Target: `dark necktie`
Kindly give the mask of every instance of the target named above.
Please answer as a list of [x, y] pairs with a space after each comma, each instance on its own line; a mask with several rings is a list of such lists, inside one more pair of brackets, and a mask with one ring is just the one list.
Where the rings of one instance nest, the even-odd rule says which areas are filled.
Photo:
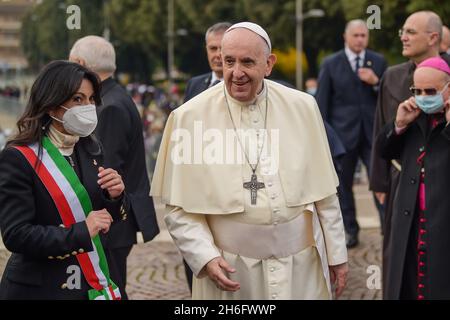
[[211, 84], [209, 87], [212, 87], [219, 83], [220, 81], [221, 80], [217, 79], [212, 83]]
[[355, 61], [355, 72], [358, 76], [358, 71], [360, 67], [360, 62], [361, 58], [358, 56], [356, 56]]

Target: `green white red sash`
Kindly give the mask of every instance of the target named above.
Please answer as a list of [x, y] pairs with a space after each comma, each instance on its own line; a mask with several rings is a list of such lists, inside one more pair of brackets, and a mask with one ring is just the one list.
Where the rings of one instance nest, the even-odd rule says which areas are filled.
[[[38, 156], [38, 143], [24, 147], [16, 147], [25, 157], [31, 165], [50, 194], [57, 208], [64, 225], [67, 228], [74, 224], [85, 220], [89, 213], [93, 210], [91, 201], [87, 192], [73, 169], [59, 151], [52, 143], [48, 137], [44, 137], [42, 142], [43, 146], [41, 160]], [[88, 296], [90, 300], [119, 300], [121, 297], [119, 289], [110, 278], [109, 270], [106, 258], [101, 242], [100, 238], [98, 235], [91, 239], [94, 250], [90, 252], [83, 253], [76, 256], [88, 284], [93, 288], [88, 291]]]

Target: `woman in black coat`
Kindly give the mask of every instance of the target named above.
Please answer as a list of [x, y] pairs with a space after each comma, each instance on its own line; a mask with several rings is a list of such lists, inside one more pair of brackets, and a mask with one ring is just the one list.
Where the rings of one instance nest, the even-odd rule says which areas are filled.
[[18, 132], [9, 142], [0, 156], [0, 227], [4, 244], [12, 254], [7, 263], [0, 285], [0, 299], [120, 299], [120, 290], [114, 285], [115, 267], [108, 263], [108, 257], [101, 246], [113, 221], [120, 221], [126, 217], [127, 203], [122, 179], [115, 170], [102, 168], [103, 159], [101, 147], [92, 134], [97, 122], [96, 108], [100, 103], [100, 83], [96, 75], [80, 65], [64, 61], [55, 61], [46, 66], [38, 76], [32, 88], [27, 108], [18, 122]]

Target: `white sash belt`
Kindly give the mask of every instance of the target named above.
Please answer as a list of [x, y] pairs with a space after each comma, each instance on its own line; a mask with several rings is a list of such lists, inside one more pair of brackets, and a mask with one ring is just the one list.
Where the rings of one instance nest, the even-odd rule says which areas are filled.
[[246, 257], [258, 259], [281, 258], [289, 256], [297, 253], [308, 247], [315, 245], [313, 234], [312, 215], [309, 211], [305, 211], [295, 218], [288, 222], [275, 225], [261, 225], [247, 224], [234, 221], [222, 215], [207, 215], [207, 220], [214, 238], [215, 243], [217, 247], [228, 252]]

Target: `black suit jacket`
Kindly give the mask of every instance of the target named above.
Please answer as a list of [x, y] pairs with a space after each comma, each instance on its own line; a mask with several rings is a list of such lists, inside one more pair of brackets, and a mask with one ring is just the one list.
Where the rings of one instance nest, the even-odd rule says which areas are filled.
[[211, 72], [204, 74], [191, 78], [188, 82], [186, 86], [184, 102], [186, 102], [207, 89], [208, 89], [209, 86], [211, 81], [212, 76], [212, 72]]
[[98, 110], [98, 122], [96, 133], [104, 148], [104, 162], [106, 167], [115, 169], [121, 174], [130, 203], [129, 219], [122, 223], [113, 226], [108, 234], [108, 248], [118, 248], [131, 246], [136, 243], [136, 233], [139, 229], [143, 235], [144, 241], [151, 241], [159, 232], [153, 201], [149, 194], [150, 187], [145, 164], [145, 155], [142, 125], [138, 110], [131, 98], [122, 87], [111, 78], [109, 78], [102, 82], [102, 105]]
[[[321, 67], [318, 80], [318, 87], [316, 98], [323, 117], [334, 129], [340, 138], [347, 150], [351, 150], [357, 147], [363, 137], [371, 146], [375, 110], [377, 98], [378, 88], [365, 83], [361, 81], [352, 68], [343, 49], [325, 59]], [[370, 50], [366, 50], [365, 59], [363, 63], [363, 67], [371, 68], [380, 80], [387, 66], [385, 59], [379, 54]]]
[[[0, 155], [0, 228], [4, 245], [12, 254], [5, 268], [0, 286], [0, 299], [88, 299], [87, 291], [92, 288], [86, 282], [80, 267], [80, 289], [70, 290], [61, 286], [69, 281], [68, 267], [73, 265], [79, 266], [76, 256], [80, 251], [88, 252], [93, 250], [91, 239], [85, 221], [77, 223], [68, 228], [60, 227], [62, 221], [55, 205], [47, 190], [31, 166], [22, 154], [16, 148], [7, 148]], [[102, 165], [103, 159], [99, 145], [89, 138], [82, 138], [75, 146], [75, 161], [79, 171], [79, 178], [89, 194], [94, 210], [107, 209], [112, 216], [116, 224], [120, 224], [121, 218], [120, 208], [122, 204], [127, 208], [126, 196], [119, 201], [109, 201], [97, 183], [98, 166]], [[118, 277], [110, 267], [112, 281]], [[101, 242], [105, 244], [105, 236], [101, 234]], [[109, 261], [109, 253], [105, 250], [106, 256]]]

